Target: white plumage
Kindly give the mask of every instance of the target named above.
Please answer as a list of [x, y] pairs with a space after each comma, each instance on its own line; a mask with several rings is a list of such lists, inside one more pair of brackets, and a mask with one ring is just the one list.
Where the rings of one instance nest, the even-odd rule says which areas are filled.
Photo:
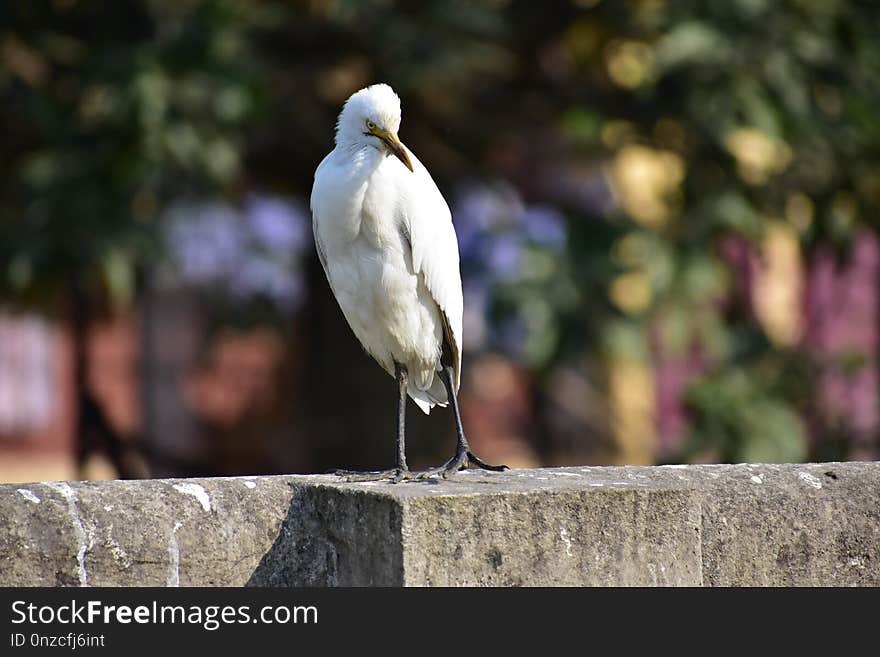
[[[401, 120], [400, 100], [390, 87], [379, 83], [352, 94], [340, 113], [336, 131], [336, 146], [317, 167], [311, 198], [314, 236], [318, 253], [333, 292], [348, 323], [361, 344], [398, 383], [398, 408], [397, 467], [390, 471], [352, 474], [360, 480], [390, 477], [394, 482], [440, 474], [445, 477], [471, 464], [487, 470], [504, 470], [505, 466], [489, 466], [471, 453], [463, 428], [456, 395], [460, 384], [463, 304], [457, 241], [449, 208], [426, 168], [400, 141], [397, 135]], [[405, 409], [407, 394], [427, 414], [434, 405], [453, 404], [458, 442], [457, 453], [444, 464], [415, 476], [407, 467], [405, 453]]]
[[446, 405], [448, 399], [442, 382], [437, 375], [446, 324], [447, 341], [453, 353], [456, 392], [460, 383], [462, 316], [463, 310], [458, 247], [449, 208], [429, 173], [414, 154], [401, 145], [412, 165], [412, 171], [398, 158], [388, 152], [381, 137], [364, 135], [367, 120], [390, 134], [396, 134], [401, 121], [400, 100], [390, 87], [381, 83], [359, 91], [348, 100], [340, 114], [334, 150], [327, 155], [316, 170], [311, 200], [315, 241], [328, 281], [347, 321], [362, 345], [391, 376], [395, 376], [395, 362], [405, 367], [409, 375], [408, 394], [426, 414], [434, 404]]

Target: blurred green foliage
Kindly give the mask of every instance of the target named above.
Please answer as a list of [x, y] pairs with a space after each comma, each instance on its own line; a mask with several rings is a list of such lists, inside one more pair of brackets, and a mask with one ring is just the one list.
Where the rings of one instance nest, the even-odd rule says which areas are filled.
[[100, 289], [113, 303], [130, 301], [134, 293], [136, 266], [157, 253], [156, 217], [165, 203], [177, 195], [225, 186], [241, 174], [242, 129], [253, 116], [259, 102], [257, 93], [258, 71], [248, 57], [243, 6], [232, 2], [46, 2], [6, 3], [0, 9], [0, 45], [4, 67], [0, 71], [0, 121], [2, 125], [0, 171], [0, 289], [5, 295], [54, 302], [74, 275], [97, 296]]

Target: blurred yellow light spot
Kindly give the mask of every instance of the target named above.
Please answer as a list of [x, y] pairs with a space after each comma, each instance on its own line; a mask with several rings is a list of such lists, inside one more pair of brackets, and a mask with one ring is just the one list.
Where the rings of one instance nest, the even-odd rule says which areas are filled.
[[618, 201], [635, 220], [649, 227], [660, 228], [666, 224], [673, 211], [673, 203], [685, 174], [685, 162], [681, 156], [671, 151], [653, 149], [642, 145], [630, 144], [620, 149], [611, 164], [611, 175], [614, 191]]
[[650, 74], [653, 63], [653, 53], [650, 47], [644, 42], [625, 40], [613, 40], [606, 48], [604, 53], [606, 69], [611, 80], [619, 86], [630, 89], [635, 88], [642, 84]]
[[798, 192], [789, 195], [786, 201], [785, 210], [785, 216], [787, 221], [800, 233], [804, 233], [809, 229], [813, 222], [815, 210], [813, 202], [810, 197], [802, 193]]
[[765, 183], [772, 174], [779, 173], [785, 170], [792, 160], [792, 152], [788, 144], [781, 140], [773, 138], [754, 128], [737, 128], [729, 133], [725, 139], [725, 147], [737, 161], [737, 171], [742, 180], [751, 185], [759, 185]]
[[778, 220], [768, 220], [765, 225], [765, 233], [762, 245], [762, 264], [754, 280], [753, 293], [756, 316], [771, 340], [778, 345], [792, 346], [800, 339], [803, 330], [801, 309], [803, 289], [803, 269], [800, 245], [796, 228], [789, 223]]
[[652, 291], [650, 279], [646, 272], [639, 270], [618, 275], [611, 283], [609, 295], [613, 303], [624, 312], [631, 315], [638, 314], [648, 309], [652, 300]]
[[614, 359], [609, 365], [609, 396], [614, 418], [614, 434], [618, 450], [617, 461], [622, 464], [649, 464], [653, 462], [655, 399], [655, 384], [653, 372], [649, 366], [644, 363], [629, 359]]

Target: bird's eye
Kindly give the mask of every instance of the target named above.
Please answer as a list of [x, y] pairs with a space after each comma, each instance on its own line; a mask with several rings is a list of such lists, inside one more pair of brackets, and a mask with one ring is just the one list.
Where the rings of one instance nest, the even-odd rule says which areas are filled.
[[372, 130], [376, 128], [376, 124], [374, 123], [370, 120], [366, 120], [366, 125], [369, 130]]

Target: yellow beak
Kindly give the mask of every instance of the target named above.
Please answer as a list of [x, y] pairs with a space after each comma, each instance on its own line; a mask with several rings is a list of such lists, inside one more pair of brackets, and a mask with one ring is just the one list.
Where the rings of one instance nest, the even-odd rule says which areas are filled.
[[412, 164], [405, 148], [396, 133], [386, 131], [376, 127], [371, 131], [384, 142], [389, 152], [396, 156], [411, 172], [414, 171]]

